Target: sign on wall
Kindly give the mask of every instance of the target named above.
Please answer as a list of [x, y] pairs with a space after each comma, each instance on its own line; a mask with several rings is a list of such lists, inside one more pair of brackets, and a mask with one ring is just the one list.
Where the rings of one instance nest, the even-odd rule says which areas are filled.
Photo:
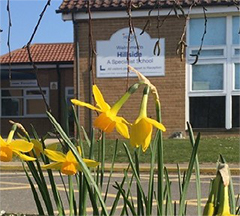
[[37, 80], [10, 80], [10, 86], [13, 87], [26, 87], [33, 86], [37, 86]]
[[[127, 54], [128, 40], [129, 28], [124, 28], [116, 32], [111, 36], [110, 40], [104, 41], [97, 41], [96, 45], [97, 53], [96, 63], [97, 67], [97, 77], [101, 78], [114, 77], [127, 77]], [[157, 38], [151, 38], [149, 34], [145, 33], [141, 35], [142, 30], [136, 27], [135, 30], [139, 47], [139, 51], [136, 42], [133, 35], [131, 35], [130, 42], [130, 49], [129, 53], [130, 65], [139, 71], [146, 76], [164, 76], [165, 72], [165, 47], [164, 38], [160, 38], [160, 45], [161, 51], [159, 56], [153, 54], [153, 51]], [[130, 72], [129, 76], [136, 76], [134, 73]]]

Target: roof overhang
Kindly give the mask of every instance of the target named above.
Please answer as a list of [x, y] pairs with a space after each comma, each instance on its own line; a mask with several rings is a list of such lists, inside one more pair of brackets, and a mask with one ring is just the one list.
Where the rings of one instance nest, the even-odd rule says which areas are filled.
[[[208, 15], [220, 14], [222, 15], [232, 13], [238, 15], [239, 15], [239, 11], [236, 5], [230, 5], [225, 4], [211, 5], [210, 4], [205, 6], [207, 10], [206, 13]], [[127, 15], [126, 10], [113, 10], [115, 11], [109, 10], [95, 10], [91, 11], [91, 18], [94, 19], [124, 18], [128, 18], [128, 13]], [[81, 11], [77, 11], [73, 10], [74, 11], [64, 12], [62, 14], [62, 18], [64, 21], [81, 20], [88, 20], [89, 18], [89, 14], [85, 12]], [[131, 14], [133, 18], [142, 17], [148, 17], [148, 15], [149, 9], [144, 9], [139, 10], [133, 10]], [[190, 13], [190, 16], [198, 16], [202, 14], [203, 14], [203, 8], [201, 7], [193, 7]], [[170, 8], [168, 7], [166, 8], [161, 8], [160, 11], [160, 16], [166, 16], [169, 12]], [[156, 9], [151, 12], [151, 16], [158, 16], [158, 10]], [[189, 10], [189, 8], [185, 7], [184, 6], [183, 11], [187, 14]], [[170, 15], [174, 16], [176, 12], [172, 11]], [[181, 15], [182, 14], [180, 10], [179, 11], [179, 15]]]

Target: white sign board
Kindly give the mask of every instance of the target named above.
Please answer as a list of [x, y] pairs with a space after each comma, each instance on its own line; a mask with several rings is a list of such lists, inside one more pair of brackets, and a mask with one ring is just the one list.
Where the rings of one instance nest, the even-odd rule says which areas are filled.
[[10, 86], [13, 87], [26, 87], [33, 86], [37, 86], [37, 80], [11, 80], [10, 82]]
[[[98, 78], [116, 77], [127, 77], [127, 58], [128, 36], [129, 28], [125, 28], [120, 30], [119, 30], [111, 36], [110, 40], [106, 41], [97, 41], [96, 45], [97, 55], [96, 64], [97, 68], [96, 72]], [[138, 49], [133, 35], [131, 35], [129, 57], [130, 55], [130, 65], [136, 69], [146, 76], [165, 76], [165, 47], [164, 38], [161, 38], [159, 43], [161, 50], [159, 56], [153, 54], [154, 46], [158, 39], [156, 38], [151, 38], [146, 32], [140, 36], [142, 30], [136, 27], [135, 30], [139, 47], [139, 51]], [[130, 72], [129, 76], [136, 76], [134, 73]]]

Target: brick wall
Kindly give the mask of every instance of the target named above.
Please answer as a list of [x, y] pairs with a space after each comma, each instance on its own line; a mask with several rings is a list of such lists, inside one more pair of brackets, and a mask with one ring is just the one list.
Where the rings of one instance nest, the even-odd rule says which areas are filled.
[[[39, 69], [38, 76], [39, 74], [39, 80], [42, 87], [49, 87], [49, 100], [52, 113], [57, 120], [61, 122], [61, 116], [60, 112], [62, 112], [61, 105], [61, 101], [58, 99], [65, 99], [65, 87], [73, 86], [73, 68], [60, 68], [61, 84], [61, 88], [58, 90], [50, 90], [50, 82], [57, 82], [59, 79], [56, 68], [52, 69]], [[31, 134], [31, 128], [30, 123], [34, 126], [39, 135], [45, 135], [47, 132], [52, 131], [52, 126], [50, 122], [47, 117], [37, 117], [33, 118], [27, 117], [15, 118], [1, 118], [0, 127], [1, 135], [5, 137], [11, 129], [11, 125], [8, 120], [11, 120], [21, 123], [25, 127], [27, 131]], [[9, 88], [9, 80], [1, 80], [1, 88]], [[58, 96], [60, 91], [60, 97]]]
[[[185, 60], [181, 62], [179, 56], [176, 55], [176, 51], [177, 45], [182, 34], [185, 22], [183, 18], [178, 19], [175, 17], [169, 17], [160, 29], [160, 37], [165, 39], [165, 77], [149, 77], [150, 81], [157, 87], [160, 97], [162, 109], [162, 120], [167, 129], [163, 136], [168, 137], [174, 132], [179, 131], [185, 132]], [[88, 101], [88, 91], [89, 87], [88, 82], [89, 77], [88, 70], [88, 23], [84, 21], [79, 22], [80, 62], [81, 80], [80, 84], [81, 92], [81, 100]], [[113, 34], [120, 29], [128, 27], [128, 19], [102, 19], [100, 20], [92, 20], [92, 29], [94, 40], [94, 47], [96, 44], [96, 40], [109, 40], [112, 34]], [[111, 105], [126, 91], [126, 78], [94, 78], [94, 80], [102, 92], [107, 102]], [[120, 112], [120, 115], [124, 116], [129, 122], [133, 122], [137, 118], [143, 88], [140, 88], [123, 107]], [[156, 17], [151, 18], [151, 28], [146, 31], [153, 38], [157, 38], [158, 34]], [[88, 112], [86, 108], [81, 108], [81, 124], [88, 128]], [[142, 29], [147, 21], [146, 18], [135, 18], [133, 20], [134, 26]], [[155, 111], [153, 99], [150, 97], [148, 108], [148, 115], [155, 119]], [[136, 78], [130, 78], [130, 84], [137, 82]], [[111, 138], [118, 136], [115, 132], [114, 134], [107, 136]], [[94, 73], [96, 60], [94, 58]], [[96, 116], [94, 112], [92, 116]]]

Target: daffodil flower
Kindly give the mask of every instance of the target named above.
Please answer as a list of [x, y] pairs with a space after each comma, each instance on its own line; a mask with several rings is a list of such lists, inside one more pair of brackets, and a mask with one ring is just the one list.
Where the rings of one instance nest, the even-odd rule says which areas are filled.
[[12, 140], [15, 130], [11, 130], [8, 136], [7, 141], [4, 141], [0, 135], [0, 161], [7, 162], [11, 161], [14, 154], [21, 158], [22, 160], [27, 161], [32, 161], [36, 160], [35, 158], [27, 156], [27, 155], [21, 153], [26, 153], [32, 150], [33, 146], [33, 144], [29, 142], [22, 140]]
[[229, 199], [228, 186], [229, 185], [225, 185], [221, 184], [221, 191], [222, 189], [221, 193], [219, 202], [220, 202], [217, 214], [216, 216], [236, 216], [230, 213]]
[[[77, 173], [77, 171], [81, 171], [81, 168], [79, 164], [76, 159], [71, 150], [68, 151], [66, 155], [59, 151], [55, 151], [47, 149], [46, 150], [45, 148], [44, 153], [47, 157], [55, 162], [51, 164], [43, 165], [42, 168], [49, 169], [54, 169], [59, 170], [64, 174], [69, 175], [73, 175]], [[99, 162], [97, 162], [93, 160], [87, 159], [83, 159], [83, 160], [89, 168], [90, 167], [95, 167], [99, 165]], [[78, 151], [81, 156], [81, 151], [79, 147], [78, 146]]]
[[[33, 149], [35, 152], [35, 154], [37, 158], [41, 156], [39, 155], [44, 152], [42, 144], [39, 140], [35, 139], [32, 139], [31, 142], [32, 143], [34, 144]], [[57, 144], [55, 143], [51, 144], [50, 144], [46, 146], [46, 148], [52, 150], [56, 150], [57, 148]], [[33, 156], [34, 158], [34, 155], [32, 151], [30, 152], [30, 156]]]
[[203, 216], [213, 216], [216, 210], [216, 206], [215, 204], [217, 203], [218, 193], [219, 186], [221, 179], [219, 172], [216, 177], [213, 179], [212, 183], [212, 187], [208, 197], [208, 199], [203, 211]]
[[96, 106], [74, 99], [71, 100], [72, 103], [76, 105], [86, 107], [90, 109], [95, 110], [101, 113], [95, 120], [93, 125], [97, 128], [98, 128], [107, 133], [111, 133], [116, 127], [117, 132], [121, 134], [124, 138], [129, 138], [129, 134], [127, 124], [129, 124], [124, 118], [117, 116], [118, 113], [123, 104], [124, 104], [132, 93], [138, 88], [139, 84], [134, 84], [136, 85], [131, 86], [127, 92], [111, 107], [110, 107], [108, 103], [106, 103], [100, 91], [96, 85], [93, 85], [93, 94], [96, 102]]
[[151, 138], [153, 127], [154, 126], [159, 129], [163, 131], [166, 131], [164, 125], [153, 119], [147, 117], [147, 103], [148, 99], [149, 87], [145, 87], [141, 104], [140, 112], [138, 117], [135, 121], [130, 127], [131, 128], [130, 133], [130, 143], [133, 147], [137, 147], [137, 149], [140, 145], [142, 147], [142, 151], [145, 152], [149, 146], [151, 141]]

